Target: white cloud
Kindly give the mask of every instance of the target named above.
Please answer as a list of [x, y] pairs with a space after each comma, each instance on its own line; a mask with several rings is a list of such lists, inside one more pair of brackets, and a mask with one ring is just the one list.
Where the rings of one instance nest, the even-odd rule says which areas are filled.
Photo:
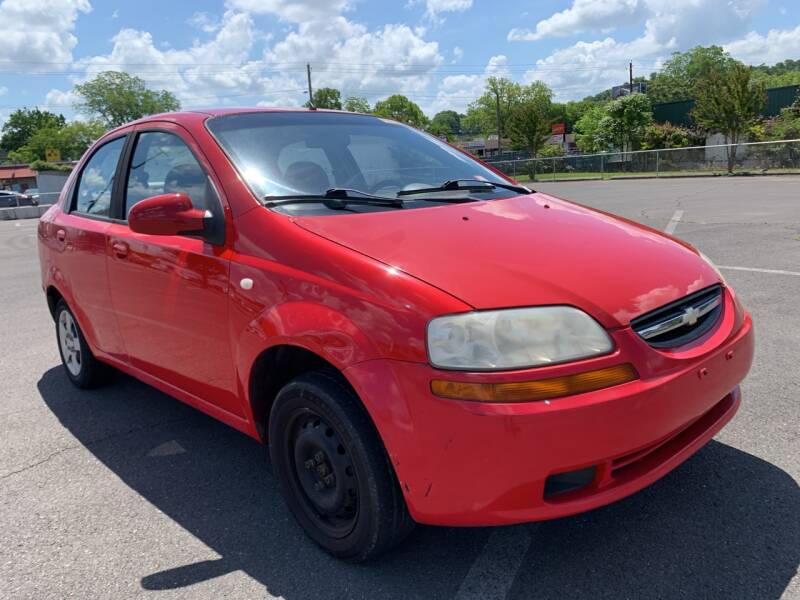
[[363, 25], [351, 22], [341, 16], [323, 22], [315, 21], [302, 23], [282, 40], [276, 43], [264, 56], [268, 63], [292, 64], [304, 74], [304, 66], [297, 61], [307, 61], [312, 64], [314, 87], [330, 86], [339, 88], [347, 95], [379, 90], [378, 95], [388, 96], [393, 92], [423, 91], [428, 85], [437, 66], [443, 62], [437, 43], [425, 41], [418, 32], [405, 25], [387, 25], [372, 32]]
[[246, 12], [255, 15], [264, 15], [269, 14], [274, 15], [282, 20], [295, 23], [302, 23], [312, 21], [322, 21], [328, 18], [337, 16], [349, 8], [349, 0], [228, 0], [227, 5], [231, 8]]
[[219, 30], [221, 23], [207, 12], [203, 11], [193, 13], [191, 17], [186, 21], [189, 25], [206, 33], [213, 33]]
[[50, 110], [51, 109], [57, 112], [65, 109], [74, 105], [78, 99], [78, 96], [72, 91], [66, 91], [58, 89], [50, 89], [46, 94], [43, 108]]
[[8, 88], [4, 86], [0, 86], [0, 96], [6, 95], [8, 91]]
[[[112, 40], [113, 46], [108, 54], [81, 59], [75, 66], [84, 69], [84, 75], [75, 81], [83, 81], [105, 70], [125, 70], [142, 78], [152, 87], [167, 89], [176, 94], [186, 108], [217, 105], [299, 105], [307, 100], [302, 92], [306, 87], [305, 62], [312, 64], [314, 88], [330, 86], [339, 88], [344, 95], [367, 95], [371, 101], [395, 93], [418, 93], [428, 88], [438, 65], [445, 63], [437, 43], [425, 40], [425, 29], [413, 29], [406, 25], [392, 24], [374, 30], [339, 15], [311, 19], [288, 27], [282, 38], [268, 46], [260, 55], [254, 55], [258, 46], [268, 38], [256, 28], [253, 14], [230, 9], [224, 15], [212, 37], [206, 41], [196, 41], [188, 48], [162, 48], [149, 32], [122, 28]], [[307, 8], [315, 2], [297, 2], [291, 8], [283, 3], [281, 18], [297, 15], [302, 5]], [[262, 12], [274, 12], [275, 3], [250, 0], [234, 0], [240, 4], [258, 4]], [[210, 16], [194, 14], [193, 23], [202, 28], [214, 21]], [[338, 6], [343, 10], [346, 4], [339, 1]], [[56, 89], [51, 103], [56, 103]]]
[[50, 71], [67, 67], [72, 58], [72, 51], [78, 40], [72, 33], [78, 13], [87, 13], [92, 9], [89, 0], [1, 0], [0, 5], [0, 23], [4, 24], [0, 41], [0, 60], [15, 62], [21, 71]]
[[630, 41], [618, 41], [612, 37], [588, 42], [582, 41], [555, 51], [545, 58], [537, 61], [536, 67], [525, 74], [524, 81], [543, 80], [553, 88], [559, 100], [579, 98], [627, 81], [627, 64], [629, 60], [634, 62], [635, 75], [646, 75], [657, 68], [670, 53], [696, 46], [725, 42], [745, 33], [761, 0], [673, 0], [666, 6], [659, 0], [644, 0], [648, 7], [642, 35]]
[[441, 14], [449, 12], [463, 12], [471, 8], [473, 1], [471, 0], [426, 0], [426, 17], [432, 20], [437, 20]]
[[453, 62], [457, 62], [460, 61], [463, 57], [463, 53], [464, 53], [462, 48], [458, 46], [455, 46], [452, 50], [453, 58]]
[[257, 61], [248, 61], [256, 34], [252, 19], [247, 14], [228, 11], [224, 15], [219, 29], [213, 38], [204, 43], [195, 43], [187, 49], [159, 48], [150, 33], [132, 29], [122, 29], [112, 39], [113, 45], [110, 54], [84, 58], [76, 62], [76, 67], [85, 69], [84, 80], [106, 70], [125, 70], [142, 78], [151, 86], [166, 89], [174, 93], [186, 104], [194, 106], [214, 104], [219, 96], [235, 94], [260, 93], [266, 89], [261, 80], [262, 65]]
[[530, 41], [553, 37], [567, 36], [593, 30], [608, 30], [619, 27], [639, 23], [643, 21], [647, 12], [645, 0], [575, 0], [571, 7], [537, 23], [534, 30], [523, 28], [512, 29], [508, 34], [508, 39], [515, 41]]
[[466, 75], [452, 75], [444, 77], [441, 81], [435, 99], [431, 102], [426, 104], [422, 107], [427, 114], [432, 115], [442, 110], [454, 110], [458, 112], [465, 112], [468, 103], [480, 96], [484, 91], [487, 78], [491, 76], [508, 77], [507, 57], [503, 55], [497, 55], [490, 58], [482, 74]]
[[800, 26], [789, 30], [770, 30], [765, 36], [752, 31], [742, 38], [723, 46], [732, 56], [749, 64], [773, 64], [791, 57], [800, 56]]

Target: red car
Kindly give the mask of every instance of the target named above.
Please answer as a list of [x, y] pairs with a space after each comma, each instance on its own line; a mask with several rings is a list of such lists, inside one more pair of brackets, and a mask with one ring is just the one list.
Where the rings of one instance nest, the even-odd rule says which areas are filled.
[[239, 109], [156, 115], [111, 131], [91, 148], [74, 171], [59, 200], [42, 218], [38, 231], [42, 279], [67, 377], [80, 388], [106, 382], [110, 366], [123, 371], [268, 444], [274, 472], [292, 512], [309, 536], [336, 556], [362, 561], [398, 543], [418, 523], [465, 526], [507, 524], [563, 517], [607, 504], [652, 484], [696, 452], [732, 418], [740, 403], [739, 385], [751, 365], [754, 341], [751, 318], [714, 266], [691, 246], [633, 222], [528, 189], [432, 136], [376, 116], [324, 111]]

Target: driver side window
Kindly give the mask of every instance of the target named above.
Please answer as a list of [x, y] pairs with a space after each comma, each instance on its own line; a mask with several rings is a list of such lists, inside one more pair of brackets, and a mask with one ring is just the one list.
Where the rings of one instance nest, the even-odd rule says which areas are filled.
[[215, 191], [207, 175], [186, 144], [176, 135], [164, 132], [142, 132], [137, 139], [135, 149], [128, 173], [125, 197], [125, 215], [136, 203], [153, 196], [168, 193], [183, 193], [189, 196], [194, 207], [203, 210], [210, 210], [216, 214], [219, 201]]

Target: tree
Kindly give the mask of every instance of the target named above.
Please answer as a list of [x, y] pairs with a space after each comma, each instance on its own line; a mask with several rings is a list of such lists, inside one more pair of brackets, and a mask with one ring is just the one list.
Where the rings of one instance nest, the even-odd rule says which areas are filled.
[[753, 82], [751, 68], [737, 63], [731, 70], [712, 73], [698, 86], [693, 117], [696, 123], [707, 130], [724, 134], [728, 143], [733, 145], [726, 148], [728, 167], [728, 172], [732, 174], [735, 163], [736, 145], [742, 140], [742, 136], [759, 118], [761, 110], [766, 100], [766, 93], [763, 83]]
[[305, 107], [312, 107], [323, 109], [342, 110], [341, 94], [338, 89], [327, 87], [323, 87], [313, 91], [313, 103], [306, 102]]
[[371, 108], [366, 98], [351, 96], [344, 101], [344, 110], [351, 112], [366, 113], [371, 113]]
[[143, 79], [122, 72], [109, 71], [100, 73], [95, 79], [75, 86], [75, 93], [81, 98], [74, 106], [80, 111], [96, 117], [109, 127], [115, 127], [147, 115], [178, 110], [181, 104], [171, 92], [164, 90], [155, 91], [147, 88]]
[[[505, 125], [513, 108], [520, 102], [523, 92], [521, 85], [506, 78], [488, 77], [484, 93], [477, 99], [469, 104], [466, 115], [462, 122], [462, 126], [471, 130], [478, 131], [484, 135], [497, 134], [502, 138], [507, 134]], [[498, 133], [498, 105], [499, 107], [499, 131]]]
[[586, 153], [596, 153], [606, 149], [600, 137], [600, 122], [605, 115], [603, 107], [599, 105], [595, 104], [585, 111], [576, 123], [574, 127], [576, 143], [579, 149]]
[[431, 122], [431, 132], [440, 135], [452, 136], [461, 133], [461, 121], [462, 115], [453, 110], [445, 110], [435, 114]]
[[393, 95], [383, 100], [376, 103], [373, 112], [376, 115], [396, 120], [420, 129], [425, 128], [428, 124], [428, 120], [419, 106], [403, 95]]
[[528, 149], [532, 157], [536, 157], [540, 149], [547, 141], [551, 135], [552, 91], [542, 82], [536, 81], [525, 89], [523, 100], [511, 110], [507, 123], [508, 134], [515, 147]]
[[597, 135], [600, 143], [605, 149], [616, 148], [623, 151], [630, 151], [639, 149], [647, 127], [652, 121], [651, 103], [645, 94], [634, 93], [634, 94], [620, 97], [604, 107], [604, 115], [598, 123]]
[[31, 109], [24, 108], [12, 112], [2, 127], [0, 141], [0, 149], [9, 152], [16, 151], [27, 143], [36, 131], [43, 128], [59, 128], [64, 126], [66, 122], [64, 116], [35, 108]]
[[648, 84], [647, 94], [652, 103], [662, 103], [690, 99], [695, 97], [698, 84], [706, 79], [714, 73], [725, 72], [740, 63], [732, 57], [719, 46], [712, 45], [707, 47], [698, 46], [685, 52], [675, 52], [665, 64], [659, 73], [653, 73]]
[[54, 127], [45, 127], [36, 131], [24, 146], [13, 152], [9, 153], [9, 157], [15, 162], [28, 163], [46, 159], [45, 150], [50, 147], [59, 151], [62, 160], [78, 160], [92, 143], [106, 132], [106, 128], [98, 121], [90, 122], [74, 121], [60, 128]]

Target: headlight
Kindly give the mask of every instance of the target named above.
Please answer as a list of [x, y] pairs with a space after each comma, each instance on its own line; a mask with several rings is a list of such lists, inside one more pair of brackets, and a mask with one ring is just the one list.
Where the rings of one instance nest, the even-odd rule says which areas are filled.
[[493, 370], [516, 369], [569, 361], [607, 353], [612, 350], [613, 344], [607, 333], [592, 317], [580, 310], [566, 306], [553, 306], [476, 312], [438, 317], [429, 322], [427, 340], [429, 357], [433, 366], [445, 369], [474, 370]]

